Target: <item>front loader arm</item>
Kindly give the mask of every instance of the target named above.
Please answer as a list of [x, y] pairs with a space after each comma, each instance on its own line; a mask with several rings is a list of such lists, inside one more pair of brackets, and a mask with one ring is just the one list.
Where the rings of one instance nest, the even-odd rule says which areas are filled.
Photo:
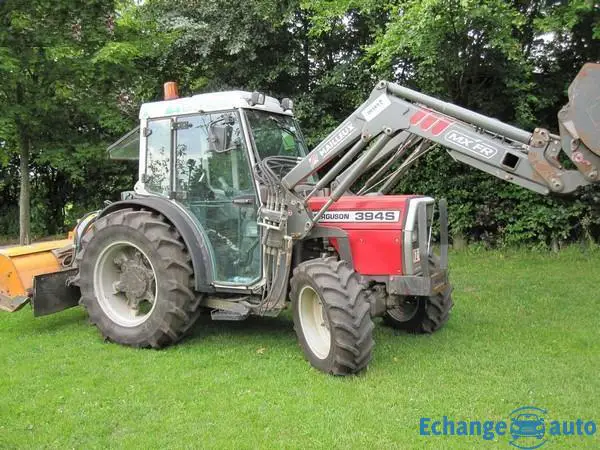
[[[307, 198], [327, 187], [332, 188], [329, 202], [313, 218], [314, 222], [365, 172], [375, 171], [358, 192], [359, 196], [375, 189], [384, 194], [393, 190], [409, 167], [436, 144], [444, 146], [454, 159], [541, 194], [572, 192], [581, 186], [600, 181], [600, 64], [587, 63], [569, 87], [569, 102], [559, 113], [560, 137], [540, 128], [528, 132], [497, 120], [392, 83], [383, 81], [377, 84], [369, 99], [291, 170], [282, 180], [283, 185], [290, 190], [337, 157], [339, 158], [322, 177]], [[559, 158], [561, 151], [573, 164], [576, 169], [566, 169]]]

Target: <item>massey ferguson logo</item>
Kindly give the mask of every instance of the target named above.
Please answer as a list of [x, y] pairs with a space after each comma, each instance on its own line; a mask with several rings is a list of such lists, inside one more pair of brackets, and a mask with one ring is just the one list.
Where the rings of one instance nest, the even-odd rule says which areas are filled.
[[338, 210], [334, 211], [329, 211], [325, 212], [318, 222], [342, 222], [346, 223], [361, 222], [398, 222], [400, 218], [400, 211], [374, 210], [352, 211], [341, 211]]
[[498, 153], [497, 149], [483, 142], [482, 140], [455, 130], [451, 128], [445, 135], [444, 138], [448, 141], [465, 149], [477, 154], [483, 158], [490, 159]]
[[351, 133], [355, 128], [353, 124], [348, 122], [341, 126], [341, 128], [334, 136], [324, 143], [323, 147], [318, 150], [320, 156], [323, 158], [346, 139]]

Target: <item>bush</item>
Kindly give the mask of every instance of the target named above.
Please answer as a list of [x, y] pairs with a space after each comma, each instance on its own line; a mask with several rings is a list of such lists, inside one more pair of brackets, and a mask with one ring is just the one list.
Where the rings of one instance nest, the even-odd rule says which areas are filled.
[[600, 189], [589, 186], [569, 196], [550, 195], [543, 196], [455, 162], [443, 151], [434, 151], [417, 163], [398, 187], [398, 192], [427, 194], [438, 198], [447, 197], [449, 206], [449, 220], [452, 234], [464, 237], [468, 243], [481, 242], [489, 246], [518, 246], [525, 245], [544, 248], [560, 246], [565, 243], [579, 240], [596, 241], [600, 240]]

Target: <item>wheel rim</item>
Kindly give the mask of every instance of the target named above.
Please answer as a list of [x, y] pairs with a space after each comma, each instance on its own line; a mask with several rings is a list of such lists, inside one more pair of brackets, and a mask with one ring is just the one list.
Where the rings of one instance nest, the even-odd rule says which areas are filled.
[[300, 323], [305, 340], [313, 353], [320, 359], [325, 359], [329, 354], [331, 346], [331, 336], [329, 324], [322, 300], [315, 290], [310, 286], [304, 286], [299, 294], [299, 315]]
[[394, 308], [388, 310], [387, 313], [388, 315], [398, 322], [406, 322], [410, 320], [415, 317], [419, 308], [420, 302], [419, 297], [409, 297]]
[[101, 308], [114, 323], [126, 327], [135, 327], [145, 322], [150, 316], [155, 307], [157, 295], [156, 280], [156, 273], [147, 255], [136, 245], [130, 242], [120, 241], [109, 244], [97, 258], [93, 271], [95, 295]]

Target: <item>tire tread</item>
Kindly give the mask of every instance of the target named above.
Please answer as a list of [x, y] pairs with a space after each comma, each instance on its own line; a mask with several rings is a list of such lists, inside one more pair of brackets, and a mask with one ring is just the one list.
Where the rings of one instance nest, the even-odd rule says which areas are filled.
[[[291, 282], [290, 296], [293, 306], [297, 304], [299, 293], [307, 278], [312, 279], [319, 288], [319, 295], [327, 308], [332, 337], [332, 357], [328, 359], [328, 366], [320, 369], [335, 375], [345, 375], [358, 373], [366, 369], [371, 359], [374, 343], [372, 334], [374, 326], [370, 314], [370, 307], [365, 290], [365, 286], [360, 283], [357, 275], [348, 262], [332, 257], [326, 257], [303, 262], [296, 267]], [[310, 361], [310, 349], [300, 340], [300, 344]], [[295, 328], [300, 338], [301, 333], [299, 321], [295, 320]]]
[[[80, 269], [76, 279], [82, 291], [80, 303], [88, 313], [90, 321], [99, 329], [105, 340], [136, 347], [144, 347], [161, 348], [179, 341], [190, 329], [200, 314], [200, 297], [189, 288], [193, 285], [194, 273], [187, 250], [179, 235], [170, 223], [161, 215], [151, 211], [127, 208], [113, 212], [98, 219], [82, 239], [82, 248], [78, 251], [75, 260]], [[104, 229], [113, 226], [124, 226], [140, 232], [150, 240], [162, 262], [163, 279], [169, 280], [167, 290], [170, 294], [168, 298], [161, 300], [172, 302], [171, 307], [166, 309], [159, 325], [150, 330], [149, 327], [141, 327], [140, 332], [135, 337], [119, 334], [119, 327], [103, 313], [94, 294], [93, 279], [93, 261], [86, 259], [86, 247], [94, 239], [94, 235]]]

